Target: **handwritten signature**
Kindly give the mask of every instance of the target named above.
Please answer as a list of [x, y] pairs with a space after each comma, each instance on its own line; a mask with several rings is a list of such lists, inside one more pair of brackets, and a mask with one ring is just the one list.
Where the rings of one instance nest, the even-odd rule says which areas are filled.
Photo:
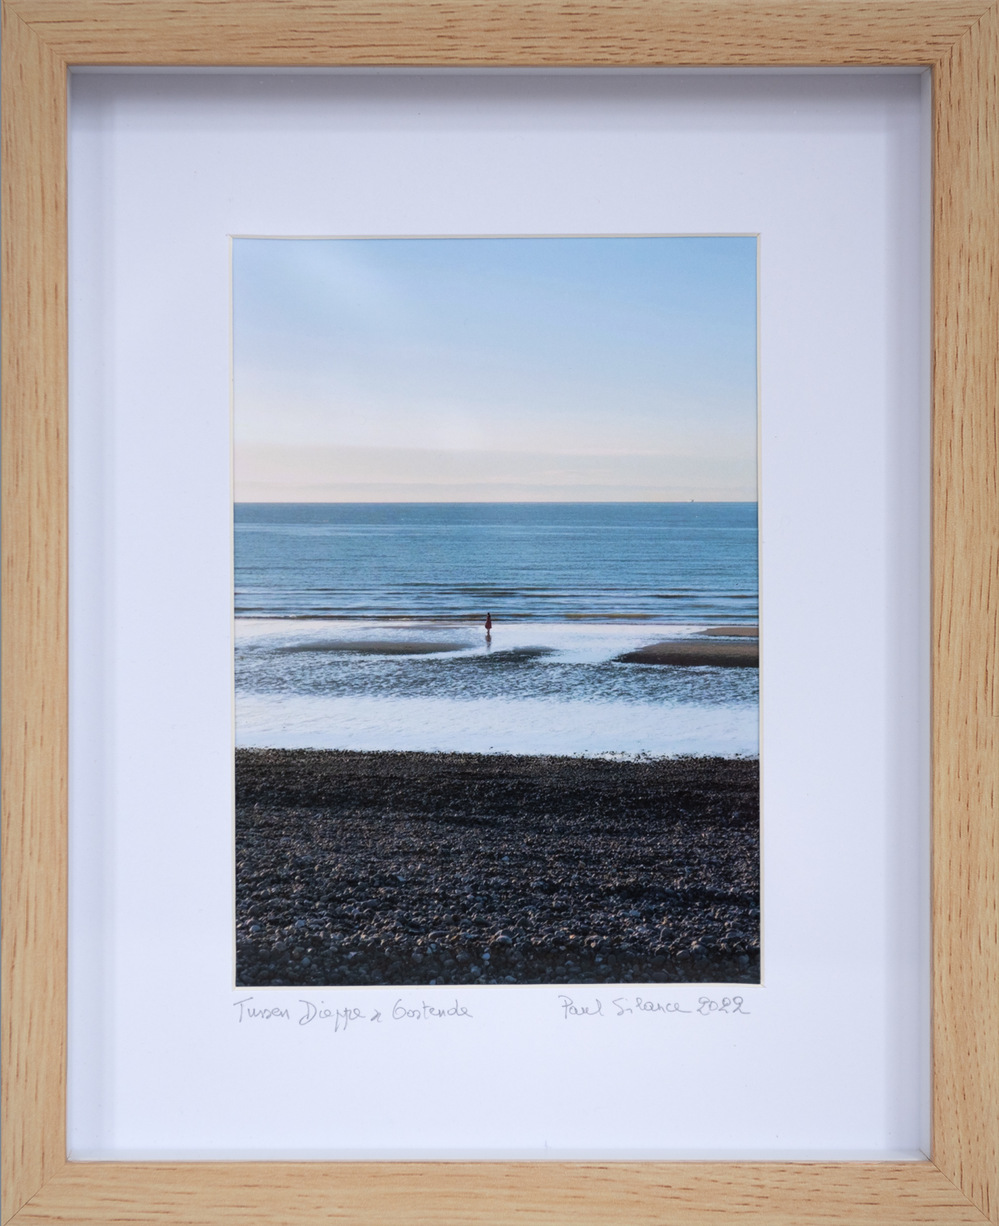
[[740, 996], [724, 997], [717, 999], [701, 995], [695, 1008], [685, 1008], [677, 1001], [662, 1001], [639, 997], [617, 997], [610, 1000], [608, 1012], [604, 1011], [604, 999], [599, 997], [586, 1001], [578, 1001], [564, 994], [559, 994], [559, 1000], [564, 1019], [590, 1017], [619, 1017], [642, 1014], [696, 1014], [704, 1016], [715, 1014], [736, 1014], [749, 1015], [749, 1011], [744, 1007], [744, 998]]

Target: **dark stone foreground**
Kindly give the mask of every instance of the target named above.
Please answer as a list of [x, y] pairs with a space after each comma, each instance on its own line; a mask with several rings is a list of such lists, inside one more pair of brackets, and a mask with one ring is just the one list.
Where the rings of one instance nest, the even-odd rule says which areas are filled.
[[759, 843], [758, 762], [744, 759], [692, 758], [630, 762], [528, 756], [318, 751], [238, 750], [236, 756], [237, 836], [237, 985], [248, 986], [726, 982], [759, 982]]

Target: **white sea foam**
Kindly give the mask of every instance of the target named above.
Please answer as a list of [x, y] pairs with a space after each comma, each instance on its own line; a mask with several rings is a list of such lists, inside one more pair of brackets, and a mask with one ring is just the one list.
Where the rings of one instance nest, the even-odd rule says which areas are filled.
[[[640, 622], [495, 623], [489, 645], [480, 626], [437, 621], [239, 619], [236, 624], [237, 660], [236, 744], [249, 747], [569, 754], [681, 755], [755, 755], [758, 751], [758, 710], [754, 674], [730, 669], [675, 669], [613, 663], [619, 655], [652, 642], [695, 634], [706, 626]], [[365, 651], [361, 645], [414, 643], [448, 643], [451, 650], [409, 657]]]
[[758, 711], [754, 705], [726, 707], [658, 706], [647, 704], [488, 699], [464, 700], [240, 694], [237, 698], [237, 746], [244, 747], [305, 748], [540, 754], [754, 755], [758, 753]]

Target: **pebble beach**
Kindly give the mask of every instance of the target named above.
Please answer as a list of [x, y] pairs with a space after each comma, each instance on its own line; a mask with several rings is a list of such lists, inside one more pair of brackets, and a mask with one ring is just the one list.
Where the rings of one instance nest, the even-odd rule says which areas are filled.
[[760, 982], [759, 763], [755, 758], [683, 757], [628, 760], [537, 755], [241, 749], [236, 752], [236, 983], [240, 987], [307, 986]]

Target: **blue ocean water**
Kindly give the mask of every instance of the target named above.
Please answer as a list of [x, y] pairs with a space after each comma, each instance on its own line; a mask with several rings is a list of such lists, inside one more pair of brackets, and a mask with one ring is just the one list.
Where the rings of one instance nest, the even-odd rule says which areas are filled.
[[706, 618], [716, 622], [757, 620], [757, 509], [755, 503], [481, 504], [237, 504], [235, 510], [235, 615], [274, 617], [482, 617], [487, 610], [506, 620], [647, 617], [680, 623]]
[[[756, 503], [516, 504], [237, 504], [235, 511], [235, 572], [237, 744], [270, 746], [568, 753], [756, 753], [758, 749], [758, 678], [756, 669], [652, 666], [620, 662], [618, 656], [643, 645], [716, 628], [753, 625], [758, 615]], [[482, 624], [487, 611], [495, 624], [487, 641]]]

